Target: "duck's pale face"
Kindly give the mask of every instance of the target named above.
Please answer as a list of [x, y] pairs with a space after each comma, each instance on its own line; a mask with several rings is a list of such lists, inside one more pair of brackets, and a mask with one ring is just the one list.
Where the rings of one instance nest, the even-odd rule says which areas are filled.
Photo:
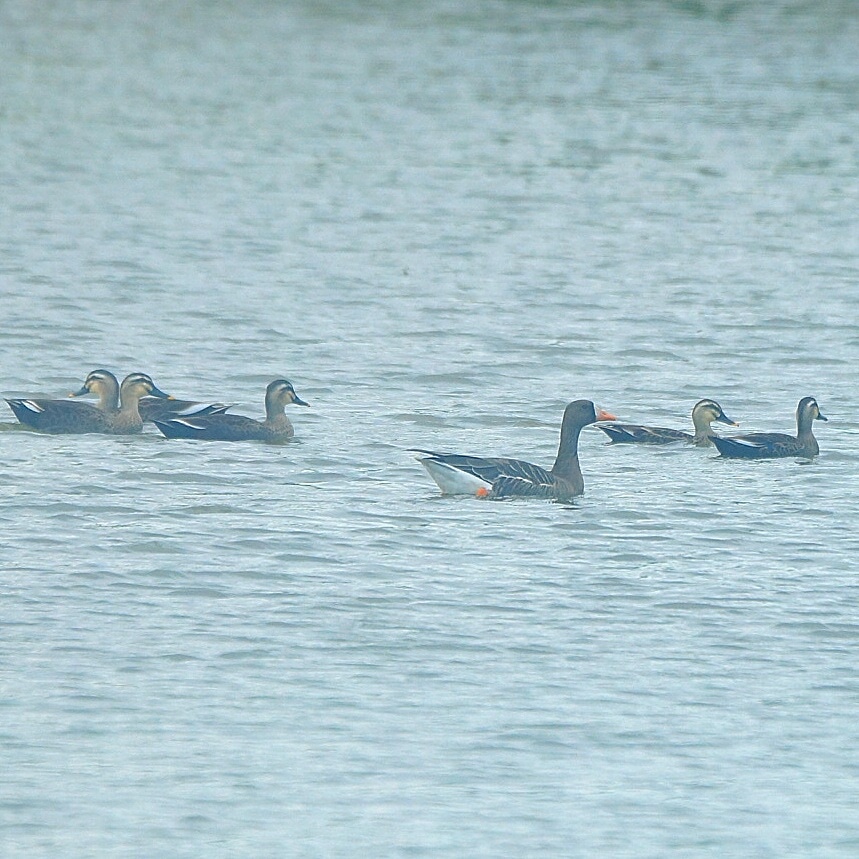
[[137, 397], [142, 397], [147, 395], [152, 392], [153, 386], [145, 381], [138, 381], [126, 386], [126, 391], [130, 394]]
[[798, 420], [802, 419], [807, 420], [809, 424], [814, 420], [819, 420], [826, 421], [828, 420], [820, 411], [818, 404], [814, 398], [807, 398], [800, 403], [798, 408], [797, 415]]
[[297, 405], [306, 406], [310, 406], [307, 402], [298, 397], [294, 390], [291, 390], [289, 402]]
[[711, 423], [718, 420], [723, 417], [722, 411], [714, 406], [708, 405], [703, 408], [703, 415], [707, 423]]
[[121, 394], [123, 398], [141, 398], [145, 396], [150, 395], [166, 399], [173, 399], [169, 395], [158, 389], [150, 377], [145, 374], [133, 374], [125, 378], [121, 387]]
[[274, 383], [268, 389], [267, 396], [276, 404], [280, 407], [284, 407], [290, 404], [302, 405], [306, 406], [309, 404], [299, 398], [291, 384], [285, 381], [280, 382]]
[[739, 426], [736, 422], [727, 417], [720, 406], [715, 401], [704, 401], [696, 405], [693, 411], [693, 420], [697, 426], [702, 424], [707, 426], [714, 422], [718, 422], [726, 424], [730, 426]]
[[69, 394], [70, 397], [75, 397], [84, 396], [88, 394], [95, 394], [101, 398], [112, 395], [116, 395], [117, 384], [115, 379], [106, 377], [101, 371], [94, 371], [88, 375], [80, 390]]

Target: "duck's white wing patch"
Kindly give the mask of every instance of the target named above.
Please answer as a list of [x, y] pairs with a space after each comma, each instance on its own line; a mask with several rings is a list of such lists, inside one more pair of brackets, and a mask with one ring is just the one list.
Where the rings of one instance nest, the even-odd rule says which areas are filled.
[[730, 443], [756, 449], [764, 446], [764, 443], [752, 439], [740, 437], [726, 437], [726, 440]]
[[176, 418], [185, 417], [193, 417], [198, 415], [211, 413], [212, 405], [204, 403], [195, 403], [175, 412]]
[[196, 431], [201, 431], [205, 429], [205, 427], [200, 425], [191, 418], [185, 419], [178, 417], [164, 422], [168, 424], [178, 424], [189, 428]]

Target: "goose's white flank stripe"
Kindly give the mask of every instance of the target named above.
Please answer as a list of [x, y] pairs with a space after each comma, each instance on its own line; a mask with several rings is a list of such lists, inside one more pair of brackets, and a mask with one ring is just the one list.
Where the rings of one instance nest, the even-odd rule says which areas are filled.
[[481, 489], [489, 491], [493, 488], [491, 483], [467, 472], [444, 463], [430, 457], [416, 456], [415, 458], [423, 465], [444, 494], [453, 495], [475, 495]]

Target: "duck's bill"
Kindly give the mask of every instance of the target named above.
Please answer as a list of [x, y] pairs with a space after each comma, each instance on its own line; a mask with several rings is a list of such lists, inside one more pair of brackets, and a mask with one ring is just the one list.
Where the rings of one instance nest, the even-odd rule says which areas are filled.
[[90, 393], [89, 389], [84, 385], [81, 389], [75, 392], [68, 393], [69, 398], [82, 396], [86, 395]]
[[739, 427], [741, 425], [737, 422], [736, 422], [723, 413], [718, 417], [717, 416], [716, 421], [731, 426], [735, 427]]
[[616, 421], [617, 417], [613, 414], [601, 408], [597, 408], [596, 413], [596, 421]]
[[817, 419], [820, 420], [824, 421], [828, 421], [828, 418], [818, 411]]
[[153, 385], [150, 391], [149, 390], [149, 395], [154, 396], [160, 398], [171, 400], [176, 399], [171, 395], [169, 395]]
[[301, 400], [296, 394], [294, 400], [293, 398], [293, 403], [298, 405], [305, 406], [309, 407], [310, 404], [305, 401]]

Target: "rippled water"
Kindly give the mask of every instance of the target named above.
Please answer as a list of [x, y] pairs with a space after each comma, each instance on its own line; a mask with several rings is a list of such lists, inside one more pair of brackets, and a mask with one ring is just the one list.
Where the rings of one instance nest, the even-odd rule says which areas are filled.
[[[0, 852], [5, 856], [855, 856], [859, 850], [857, 441], [859, 199], [859, 17], [852, 2], [722, 3], [95, 3], [0, 6], [3, 228], [0, 232], [0, 389], [61, 397], [95, 367], [145, 371], [175, 396], [224, 399], [260, 416], [265, 383], [284, 374], [313, 408], [290, 410], [298, 438], [285, 446], [169, 442], [149, 428], [141, 437], [48, 437], [21, 430], [8, 409], [0, 424], [0, 526], [4, 563], [0, 667]], [[823, 452], [814, 462], [727, 462], [704, 450], [610, 448], [596, 429], [581, 438], [587, 493], [576, 505], [443, 498], [406, 449], [412, 445], [552, 462], [563, 405], [585, 395], [630, 421], [686, 428], [694, 401], [714, 396], [745, 429], [791, 430], [797, 399], [812, 393], [830, 420], [816, 431]]]

